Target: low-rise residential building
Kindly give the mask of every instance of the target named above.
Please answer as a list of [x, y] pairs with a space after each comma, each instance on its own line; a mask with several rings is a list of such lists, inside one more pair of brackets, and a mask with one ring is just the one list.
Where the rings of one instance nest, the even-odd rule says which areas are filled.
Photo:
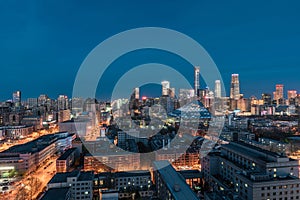
[[76, 200], [78, 199], [85, 200], [83, 199], [90, 200], [93, 198], [93, 185], [94, 173], [91, 171], [87, 172], [73, 171], [74, 172], [61, 173], [57, 173], [49, 182], [47, 186], [47, 189], [60, 188], [64, 188], [69, 187], [71, 192], [70, 199], [71, 200]]

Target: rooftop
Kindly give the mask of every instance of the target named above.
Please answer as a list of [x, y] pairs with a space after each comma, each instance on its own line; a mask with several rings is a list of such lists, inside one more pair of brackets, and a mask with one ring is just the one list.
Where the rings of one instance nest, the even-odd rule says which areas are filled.
[[180, 173], [183, 177], [187, 179], [196, 178], [203, 178], [203, 172], [202, 172], [198, 170], [182, 170], [177, 172]]
[[190, 200], [194, 200], [198, 199], [194, 192], [193, 192], [187, 184], [184, 178], [178, 173], [175, 170], [168, 161], [164, 160], [165, 161], [154, 161], [153, 164], [155, 169], [157, 170], [165, 184], [168, 189], [171, 193], [175, 200], [183, 200], [181, 199]]
[[63, 200], [67, 199], [67, 196], [71, 194], [69, 194], [70, 188], [66, 187], [64, 188], [52, 188], [47, 191], [46, 192], [40, 200], [54, 200], [52, 199], [59, 200]]
[[70, 134], [66, 135], [68, 136], [63, 136], [59, 134], [62, 133], [68, 133], [66, 132], [58, 132], [58, 133], [46, 135], [44, 135], [32, 141], [28, 142], [27, 143], [13, 146], [6, 150], [0, 153], [0, 155], [2, 156], [1, 154], [10, 153], [33, 153], [38, 152], [42, 150], [51, 144], [59, 139], [65, 138], [70, 136]]
[[77, 148], [71, 148], [69, 149], [56, 160], [65, 160], [74, 152], [75, 152]]
[[115, 177], [125, 177], [140, 176], [150, 176], [150, 172], [148, 171], [129, 171], [127, 172], [117, 172], [115, 173]]
[[60, 183], [67, 182], [67, 178], [72, 177], [77, 177], [77, 181], [92, 181], [94, 177], [94, 173], [91, 171], [85, 172], [75, 171], [71, 171], [73, 172], [59, 173], [58, 173], [52, 177], [48, 184], [55, 183]]
[[273, 162], [277, 160], [279, 158], [285, 158], [289, 160], [287, 157], [274, 152], [268, 151], [252, 145], [244, 143], [245, 142], [231, 142], [228, 144], [222, 145], [222, 148], [225, 149], [230, 149], [232, 150], [253, 158], [259, 159], [265, 162]]

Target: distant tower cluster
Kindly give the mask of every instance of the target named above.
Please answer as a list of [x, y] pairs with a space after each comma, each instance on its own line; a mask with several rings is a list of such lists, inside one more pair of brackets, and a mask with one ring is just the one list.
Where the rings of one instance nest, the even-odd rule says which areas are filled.
[[215, 97], [217, 98], [221, 98], [221, 81], [220, 80], [216, 80], [215, 83]]
[[200, 88], [200, 67], [196, 66], [194, 68], [194, 87], [195, 95], [198, 96], [199, 96], [199, 92], [198, 92]]
[[232, 74], [231, 84], [230, 97], [232, 99], [239, 100], [240, 98], [240, 89], [239, 78], [239, 74]]

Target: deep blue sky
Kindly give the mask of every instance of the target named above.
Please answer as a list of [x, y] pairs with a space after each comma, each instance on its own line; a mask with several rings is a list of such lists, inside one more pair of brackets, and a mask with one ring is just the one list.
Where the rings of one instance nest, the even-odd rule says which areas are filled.
[[[231, 73], [240, 73], [241, 91], [246, 96], [254, 95], [258, 96], [264, 91], [272, 93], [277, 82], [285, 85], [285, 89], [297, 89], [300, 93], [300, 24], [300, 1], [290, 1], [286, 3], [282, 1], [240, 1], [176, 1], [87, 1], [35, 0], [27, 1], [11, 0], [9, 1], [0, 1], [0, 45], [1, 71], [0, 100], [10, 99], [14, 90], [21, 90], [24, 98], [31, 97], [36, 97], [41, 93], [45, 93], [54, 98], [59, 94], [71, 95], [74, 80], [81, 63], [90, 51], [103, 40], [119, 32], [133, 28], [149, 26], [163, 27], [173, 29], [188, 35], [198, 41], [209, 53], [219, 68], [228, 90]], [[184, 62], [177, 59], [167, 53], [158, 51], [150, 52], [145, 51], [122, 57], [115, 65], [126, 65], [128, 69], [138, 63], [140, 64], [152, 61], [174, 65], [184, 64]], [[193, 72], [189, 69], [186, 74], [193, 82]], [[109, 83], [114, 77], [110, 75], [109, 79], [103, 80]]]

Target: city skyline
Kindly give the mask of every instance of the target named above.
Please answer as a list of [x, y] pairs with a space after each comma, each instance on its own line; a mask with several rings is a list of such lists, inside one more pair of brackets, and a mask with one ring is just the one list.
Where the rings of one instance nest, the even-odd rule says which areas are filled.
[[[241, 74], [240, 81], [244, 83], [241, 91], [247, 96], [253, 95], [257, 96], [266, 91], [272, 91], [274, 85], [280, 81], [288, 89], [300, 90], [298, 77], [300, 62], [298, 56], [300, 40], [298, 21], [300, 15], [298, 11], [299, 2], [284, 4], [276, 0], [272, 5], [259, 2], [259, 8], [253, 3], [243, 7], [240, 3], [219, 2], [219, 6], [209, 2], [195, 2], [183, 5], [178, 2], [167, 3], [162, 1], [159, 7], [150, 4], [146, 7], [140, 2], [131, 2], [136, 6], [131, 7], [119, 2], [117, 8], [114, 4], [95, 2], [89, 5], [75, 2], [68, 6], [68, 12], [63, 9], [67, 6], [59, 2], [57, 9], [57, 2], [39, 3], [19, 3], [13, 2], [7, 3], [2, 2], [0, 15], [3, 26], [0, 39], [1, 43], [0, 51], [2, 56], [2, 79], [1, 96], [3, 100], [10, 98], [11, 91], [20, 90], [29, 98], [45, 92], [54, 97], [60, 94], [71, 95], [76, 73], [84, 59], [95, 46], [112, 35], [122, 31], [137, 27], [154, 26], [170, 28], [184, 33], [201, 43], [214, 60], [218, 67], [223, 77], [226, 86], [230, 81], [230, 74], [237, 73]], [[114, 69], [127, 66], [116, 73], [116, 78], [133, 66], [149, 62], [160, 62], [176, 68], [174, 69], [193, 67], [188, 63], [169, 53], [147, 50], [142, 52], [138, 51], [124, 55], [110, 66]], [[185, 72], [186, 77], [191, 80], [193, 86], [192, 72]], [[104, 83], [113, 85], [116, 81], [105, 78]], [[211, 9], [216, 11], [219, 15], [212, 15]], [[253, 87], [265, 84], [266, 88]], [[141, 20], [140, 15], [150, 16]], [[111, 15], [115, 8], [119, 11]], [[110, 86], [104, 94], [109, 94]], [[172, 16], [177, 16], [175, 22]], [[18, 9], [13, 8], [17, 3]], [[228, 95], [229, 88], [225, 87]], [[51, 17], [54, 12], [55, 16]]]
[[[274, 100], [278, 100], [282, 97], [285, 99], [289, 99], [289, 96], [293, 96], [299, 94], [300, 94], [300, 90], [293, 88], [289, 88], [281, 82], [274, 85], [273, 90], [267, 91], [262, 89], [263, 92], [257, 95], [253, 95], [247, 96], [244, 94], [249, 92], [239, 89], [242, 87], [243, 89], [243, 81], [241, 84], [240, 78], [240, 74], [235, 73], [231, 75], [231, 83], [225, 86], [226, 92], [226, 96], [222, 97], [229, 97], [236, 100], [239, 98], [232, 96], [237, 96], [241, 97], [246, 98], [256, 97], [257, 99], [261, 98], [263, 94], [269, 94]], [[188, 88], [170, 88], [170, 84], [173, 83], [168, 80], [162, 80], [161, 85], [157, 84], [150, 84], [152, 85], [147, 84], [140, 87], [134, 88], [136, 89], [140, 88], [139, 97], [145, 96], [155, 98], [153, 97], [158, 97], [161, 95], [167, 94], [167, 91], [163, 92], [164, 88], [168, 89], [176, 89], [176, 94], [179, 98], [179, 93], [178, 93], [180, 89], [190, 89]], [[33, 98], [37, 98], [41, 95], [47, 95], [50, 99], [54, 99], [58, 98], [63, 95], [65, 95], [69, 98], [77, 98], [77, 96], [67, 95], [67, 93], [59, 93], [55, 96], [50, 96], [47, 92], [39, 94], [35, 96], [27, 96], [23, 94], [23, 91], [18, 90], [11, 91], [11, 98], [5, 99], [0, 99], [0, 101], [10, 101], [15, 102], [14, 98], [17, 92], [20, 97], [21, 94], [18, 92], [22, 92], [22, 103], [26, 100]], [[211, 88], [208, 89], [213, 92], [216, 97], [223, 96], [218, 94], [224, 93], [221, 91], [221, 85], [220, 80], [215, 80], [215, 85]], [[238, 90], [236, 95], [230, 94], [235, 91], [233, 91], [232, 84], [232, 78], [237, 76], [237, 80]], [[108, 98], [89, 97], [91, 98], [95, 98], [102, 101], [106, 101], [111, 100]], [[191, 82], [195, 85], [197, 81], [194, 80], [189, 82]], [[278, 87], [282, 88], [280, 89], [280, 95], [278, 91]], [[207, 87], [201, 87], [198, 89], [204, 89]], [[217, 92], [218, 92], [216, 95], [216, 87], [218, 87]], [[194, 79], [197, 77], [194, 73]], [[131, 98], [129, 97], [121, 97], [124, 98]], [[194, 71], [195, 74], [199, 72]], [[168, 84], [165, 87], [164, 84]], [[18, 97], [18, 101], [21, 99]], [[201, 75], [201, 71], [199, 74]]]
[[169, 199], [188, 200], [290, 200], [300, 199], [300, 25], [300, 1], [220, 1], [216, 2], [194, 0], [187, 2], [177, 0], [171, 1], [57, 1], [25, 1], [0, 1], [0, 48], [1, 62], [0, 103], [0, 199], [30, 200], [47, 200], [51, 199], [80, 200], [165, 200]]

